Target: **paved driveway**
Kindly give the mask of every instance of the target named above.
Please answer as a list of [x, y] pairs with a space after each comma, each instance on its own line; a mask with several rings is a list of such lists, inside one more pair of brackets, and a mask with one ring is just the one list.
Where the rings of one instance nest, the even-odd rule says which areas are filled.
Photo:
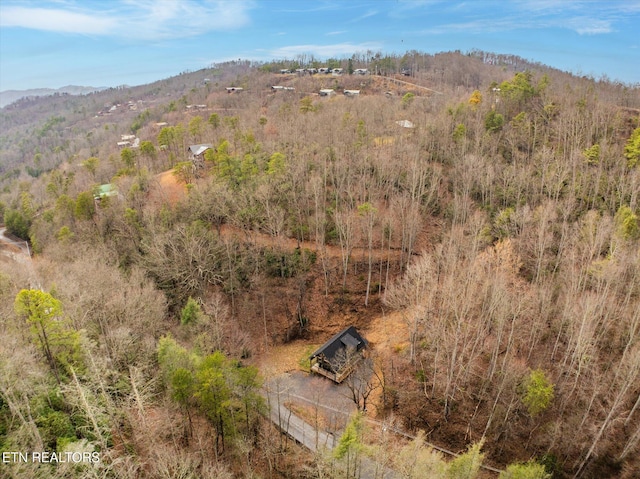
[[[270, 409], [270, 418], [282, 430], [312, 451], [325, 447], [330, 449], [334, 448], [347, 421], [356, 409], [355, 404], [349, 398], [349, 389], [344, 384], [338, 385], [325, 378], [301, 372], [295, 372], [282, 375], [267, 382], [264, 387], [265, 393]], [[366, 457], [361, 457], [359, 477], [363, 479], [393, 479], [395, 475], [391, 469], [377, 465]]]
[[339, 435], [349, 418], [356, 410], [355, 404], [349, 397], [350, 392], [345, 384], [338, 385], [325, 378], [299, 371], [295, 371], [280, 376], [269, 381], [266, 386], [270, 393], [271, 397], [278, 397], [281, 404], [285, 404], [291, 409], [298, 412], [305, 420], [313, 425], [318, 424], [319, 428]]

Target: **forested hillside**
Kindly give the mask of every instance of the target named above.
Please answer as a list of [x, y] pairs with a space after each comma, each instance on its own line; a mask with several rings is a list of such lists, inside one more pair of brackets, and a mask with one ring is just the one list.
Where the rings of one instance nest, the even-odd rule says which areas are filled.
[[[637, 477], [640, 463], [640, 87], [574, 76], [517, 58], [480, 52], [427, 55], [412, 51], [403, 56], [363, 55], [320, 63], [308, 59], [260, 65], [239, 61], [133, 88], [111, 89], [81, 97], [63, 96], [24, 100], [0, 109], [0, 214], [15, 243], [2, 246], [0, 271], [0, 451], [98, 452], [100, 463], [56, 464], [9, 460], [0, 464], [3, 477], [266, 477], [366, 477], [367, 467], [392, 468], [398, 477], [495, 477], [498, 473], [478, 472], [480, 462], [505, 471], [499, 477]], [[285, 439], [269, 421], [270, 391], [283, 371], [307, 368], [309, 353], [333, 334], [354, 324], [371, 343], [367, 365], [346, 386], [361, 413], [333, 431], [344, 434], [333, 454], [314, 454]], [[279, 72], [323, 66], [344, 68], [342, 75]], [[417, 438], [391, 437], [363, 419], [380, 421]], [[464, 455], [452, 461], [431, 450], [424, 441]], [[319, 427], [318, 411], [298, 406], [297, 412]], [[190, 158], [190, 145], [209, 145], [202, 157]], [[19, 241], [28, 241], [33, 258], [20, 254]]]

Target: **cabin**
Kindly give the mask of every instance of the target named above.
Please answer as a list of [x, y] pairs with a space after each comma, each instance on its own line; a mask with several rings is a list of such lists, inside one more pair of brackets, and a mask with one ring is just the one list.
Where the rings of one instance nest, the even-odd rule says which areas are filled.
[[195, 145], [192, 145], [187, 149], [188, 159], [191, 160], [196, 168], [200, 168], [204, 166], [204, 162], [205, 158], [204, 156], [206, 151], [214, 147], [212, 144], [199, 144]]
[[310, 356], [311, 371], [315, 373], [326, 377], [339, 384], [351, 373], [363, 358], [366, 349], [368, 345], [367, 341], [360, 335], [354, 326], [350, 326], [332, 337], [323, 345]]

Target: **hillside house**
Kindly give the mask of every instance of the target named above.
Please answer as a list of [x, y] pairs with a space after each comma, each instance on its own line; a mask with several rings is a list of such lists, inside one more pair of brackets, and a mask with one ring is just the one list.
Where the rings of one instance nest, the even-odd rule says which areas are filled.
[[210, 149], [213, 148], [213, 144], [198, 144], [189, 146], [187, 150], [188, 160], [192, 161], [196, 170], [204, 166], [205, 152]]
[[315, 373], [326, 377], [337, 383], [341, 383], [355, 368], [364, 356], [364, 353], [368, 345], [367, 341], [360, 335], [354, 326], [350, 326], [332, 337], [323, 345], [310, 356], [311, 371]]

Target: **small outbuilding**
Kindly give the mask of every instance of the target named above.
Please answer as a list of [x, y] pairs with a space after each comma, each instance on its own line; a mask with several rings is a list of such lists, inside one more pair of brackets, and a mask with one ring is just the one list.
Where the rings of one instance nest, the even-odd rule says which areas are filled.
[[187, 150], [188, 160], [192, 161], [197, 170], [204, 166], [205, 156], [206, 151], [213, 148], [213, 144], [198, 144], [189, 146]]
[[355, 368], [364, 357], [364, 353], [368, 345], [367, 341], [360, 335], [354, 326], [351, 326], [336, 334], [310, 356], [311, 371], [326, 377], [337, 383], [341, 383]]
[[398, 125], [404, 128], [411, 129], [415, 128], [415, 124], [412, 122], [408, 120], [399, 120], [395, 122]]
[[98, 203], [105, 198], [116, 196], [118, 195], [118, 191], [115, 186], [116, 185], [110, 184], [103, 184], [94, 188], [93, 194], [94, 200]]

